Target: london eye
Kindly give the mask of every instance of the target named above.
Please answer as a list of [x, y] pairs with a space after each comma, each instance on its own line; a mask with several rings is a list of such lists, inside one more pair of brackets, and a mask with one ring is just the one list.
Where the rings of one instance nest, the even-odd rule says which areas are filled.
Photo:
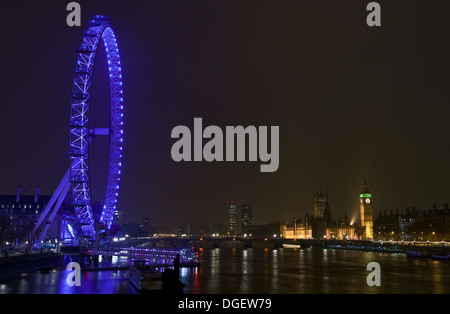
[[[122, 71], [118, 45], [115, 35], [108, 18], [102, 15], [95, 15], [88, 22], [88, 29], [83, 32], [83, 37], [78, 52], [73, 82], [71, 101], [70, 134], [70, 146], [69, 150], [70, 162], [69, 175], [71, 186], [74, 207], [83, 235], [89, 237], [95, 237], [96, 229], [92, 203], [88, 161], [89, 157], [88, 148], [91, 136], [102, 135], [109, 135], [110, 139], [109, 166], [105, 197], [99, 222], [106, 230], [110, 229], [117, 206], [120, 183], [122, 161], [123, 139], [123, 94]], [[109, 128], [97, 129], [99, 128], [89, 129], [89, 110], [92, 86], [92, 80], [97, 50], [101, 41], [105, 48], [109, 72], [110, 94], [110, 103], [111, 119]]]
[[[78, 228], [77, 240], [81, 238], [92, 240], [98, 240], [98, 235], [111, 229], [118, 202], [122, 164], [123, 142], [123, 125], [124, 107], [122, 71], [117, 40], [108, 17], [101, 15], [94, 15], [87, 23], [87, 29], [83, 31], [81, 43], [77, 51], [77, 56], [72, 85], [70, 119], [69, 123], [70, 137], [68, 154], [70, 161], [69, 167], [52, 196], [45, 209], [41, 214], [30, 236], [30, 240], [40, 242], [45, 238], [48, 229], [70, 189], [72, 193], [72, 203], [75, 211]], [[96, 128], [89, 125], [92, 87], [96, 56], [102, 42], [105, 50], [109, 79], [109, 98], [110, 120], [107, 128]], [[94, 215], [92, 195], [92, 172], [89, 168], [89, 148], [91, 140], [98, 136], [109, 136], [109, 152], [106, 188], [102, 204], [100, 217]], [[45, 225], [42, 231], [37, 232], [41, 226]], [[38, 239], [34, 237], [39, 234]]]

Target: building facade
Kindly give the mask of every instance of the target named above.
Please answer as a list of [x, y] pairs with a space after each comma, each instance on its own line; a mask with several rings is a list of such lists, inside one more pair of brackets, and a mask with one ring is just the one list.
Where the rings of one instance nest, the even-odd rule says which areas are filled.
[[354, 225], [347, 223], [343, 223], [339, 224], [334, 224], [330, 226], [326, 229], [326, 238], [329, 239], [344, 240], [357, 239], [358, 237], [356, 230]]
[[427, 210], [416, 209], [415, 207], [407, 208], [403, 211], [394, 210], [380, 212], [374, 222], [374, 238], [377, 240], [394, 240], [417, 241], [450, 241], [450, 208], [447, 203], [441, 208], [434, 204]]
[[241, 206], [241, 220], [242, 228], [252, 225], [252, 206], [247, 204]]
[[324, 192], [320, 191], [315, 191], [313, 194], [313, 217], [310, 222], [312, 229], [312, 237], [317, 239], [326, 237], [326, 232], [328, 225], [332, 224], [332, 217], [330, 208], [329, 203], [328, 191]]
[[228, 235], [236, 235], [236, 207], [234, 204], [230, 204], [229, 206], [228, 204], [228, 232], [227, 230]]
[[285, 239], [311, 239], [312, 237], [312, 227], [309, 223], [307, 217], [304, 224], [301, 220], [294, 219], [293, 223], [289, 224], [283, 222], [280, 226], [280, 232], [281, 236]]
[[[36, 189], [35, 195], [22, 195], [22, 189], [19, 187], [16, 195], [0, 195], [0, 241], [1, 245], [10, 244], [17, 245], [35, 241], [39, 232], [36, 233], [34, 239], [29, 238], [35, 227], [40, 216], [46, 207], [51, 197], [50, 195], [39, 195], [39, 188]], [[69, 238], [74, 238], [75, 232], [75, 223], [76, 218], [73, 208], [70, 204], [70, 199], [66, 197], [47, 232], [44, 242], [50, 241], [55, 244], [55, 241], [63, 241]]]
[[313, 194], [313, 218], [317, 219], [318, 218], [323, 218], [325, 210], [328, 204], [328, 192], [325, 193], [320, 191], [315, 191]]

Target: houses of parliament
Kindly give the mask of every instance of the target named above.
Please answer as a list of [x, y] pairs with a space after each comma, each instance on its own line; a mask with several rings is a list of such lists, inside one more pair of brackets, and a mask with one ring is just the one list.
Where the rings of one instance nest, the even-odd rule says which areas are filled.
[[313, 213], [312, 217], [306, 215], [304, 222], [294, 219], [293, 224], [282, 223], [280, 232], [283, 237], [289, 239], [304, 239], [313, 238], [318, 239], [322, 238], [342, 240], [347, 239], [374, 239], [373, 227], [374, 223], [373, 218], [372, 195], [369, 190], [366, 180], [364, 180], [359, 198], [360, 200], [360, 221], [356, 222], [350, 221], [346, 213], [343, 218], [337, 220], [333, 220], [329, 204], [328, 192], [316, 191], [313, 195]]
[[365, 179], [359, 196], [360, 216], [357, 222], [349, 221], [347, 215], [337, 221], [332, 219], [327, 192], [315, 191], [313, 197], [313, 214], [311, 218], [306, 214], [304, 222], [296, 220], [292, 223], [282, 223], [280, 233], [284, 238], [293, 239], [306, 239], [310, 238], [321, 239], [336, 239], [340, 240], [351, 239], [367, 239], [387, 241], [391, 240], [420, 241], [450, 241], [450, 208], [447, 202], [440, 209], [435, 203], [427, 210], [416, 209], [415, 207], [407, 208], [403, 211], [395, 210], [385, 211], [378, 210], [375, 216], [372, 204], [372, 195]]

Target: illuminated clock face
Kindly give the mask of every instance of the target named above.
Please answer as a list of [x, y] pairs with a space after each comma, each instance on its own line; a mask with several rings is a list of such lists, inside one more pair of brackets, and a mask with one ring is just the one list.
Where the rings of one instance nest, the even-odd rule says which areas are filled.
[[366, 204], [370, 204], [370, 202], [371, 202], [369, 198], [366, 198], [365, 200]]

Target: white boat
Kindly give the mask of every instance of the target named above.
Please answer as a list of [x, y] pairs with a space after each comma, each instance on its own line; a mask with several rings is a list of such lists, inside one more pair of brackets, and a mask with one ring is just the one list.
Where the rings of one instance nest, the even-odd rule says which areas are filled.
[[301, 246], [300, 242], [293, 240], [295, 241], [289, 241], [282, 244], [282, 247], [285, 248], [294, 248], [298, 249], [302, 247]]
[[134, 266], [129, 267], [129, 281], [140, 291], [161, 291], [162, 289], [163, 275], [160, 271], [153, 267], [146, 265], [145, 262], [136, 262], [135, 260]]

